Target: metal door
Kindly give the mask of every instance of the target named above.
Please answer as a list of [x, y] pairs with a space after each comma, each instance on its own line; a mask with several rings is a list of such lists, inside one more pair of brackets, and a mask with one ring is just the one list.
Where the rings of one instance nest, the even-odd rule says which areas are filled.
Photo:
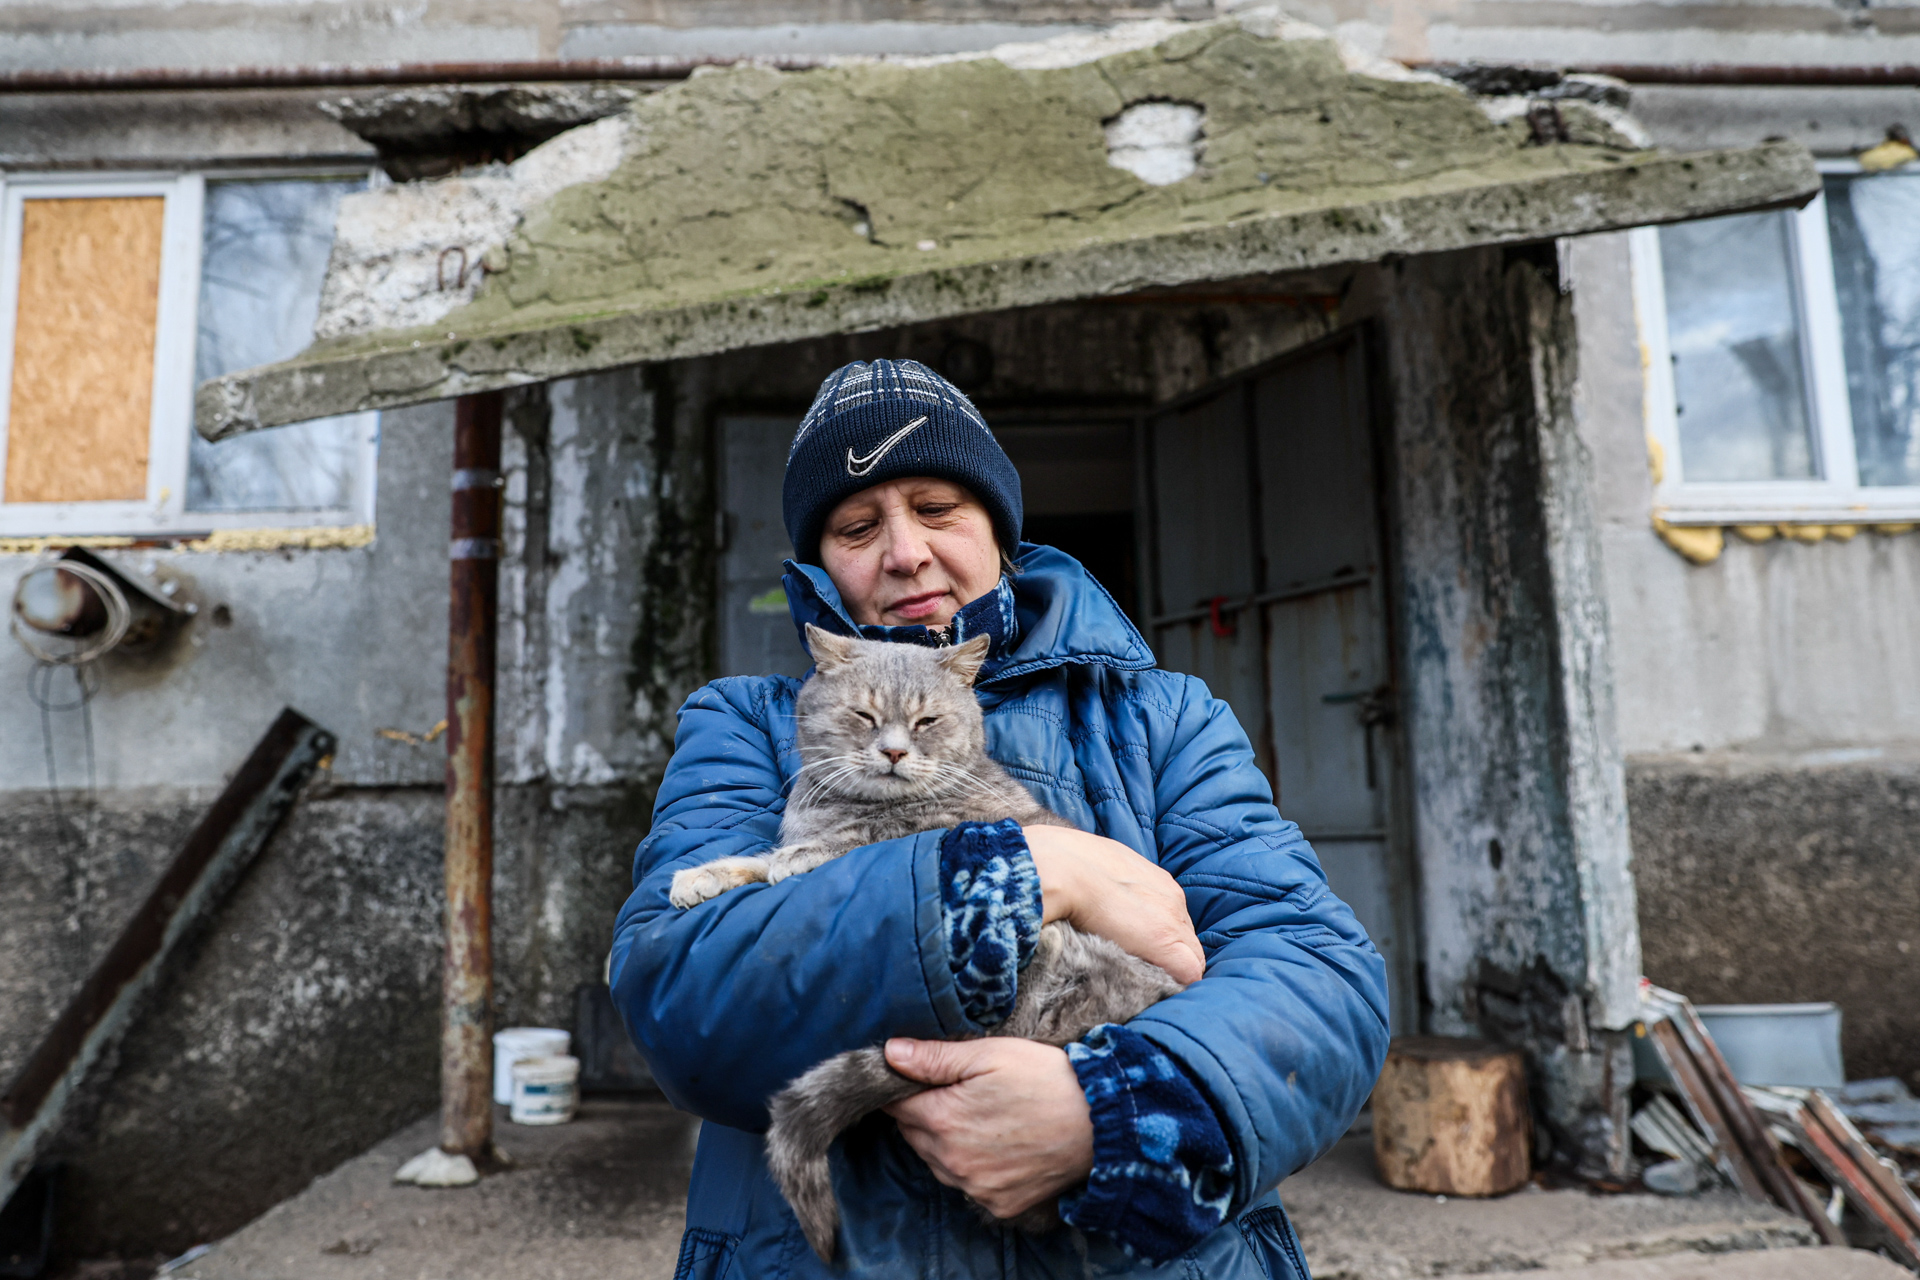
[[1285, 816], [1300, 824], [1321, 858], [1333, 890], [1351, 905], [1387, 960], [1395, 1032], [1416, 1027], [1414, 884], [1396, 818], [1400, 771], [1376, 470], [1362, 339], [1348, 334], [1148, 414], [1141, 434], [1149, 561], [1153, 568], [1151, 642], [1162, 666], [1200, 676], [1238, 715]]

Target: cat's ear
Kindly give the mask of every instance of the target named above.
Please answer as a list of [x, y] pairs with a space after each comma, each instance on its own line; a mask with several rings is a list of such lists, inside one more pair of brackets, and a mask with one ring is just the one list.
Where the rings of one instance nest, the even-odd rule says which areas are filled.
[[938, 650], [937, 661], [969, 685], [973, 683], [986, 659], [991, 643], [991, 636], [981, 634], [957, 646]]
[[856, 655], [856, 640], [836, 635], [812, 624], [806, 624], [805, 629], [806, 644], [818, 670], [824, 674], [853, 660]]

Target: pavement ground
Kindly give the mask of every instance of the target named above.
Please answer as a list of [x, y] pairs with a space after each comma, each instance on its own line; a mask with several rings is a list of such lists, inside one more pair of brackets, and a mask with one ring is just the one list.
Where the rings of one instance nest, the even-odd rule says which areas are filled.
[[[416, 1123], [329, 1173], [170, 1276], [176, 1280], [669, 1280], [674, 1269], [697, 1122], [660, 1102], [591, 1099], [573, 1124], [542, 1128], [511, 1126], [500, 1111], [497, 1137], [516, 1165], [467, 1189], [431, 1190], [391, 1183], [396, 1167], [434, 1142], [436, 1121]], [[1574, 1280], [1902, 1280], [1911, 1274], [1869, 1253], [1812, 1246], [1812, 1232], [1789, 1216], [1725, 1192], [1679, 1199], [1531, 1188], [1496, 1200], [1441, 1199], [1390, 1191], [1373, 1178], [1369, 1138], [1357, 1134], [1282, 1186], [1316, 1280], [1384, 1280], [1466, 1274]]]

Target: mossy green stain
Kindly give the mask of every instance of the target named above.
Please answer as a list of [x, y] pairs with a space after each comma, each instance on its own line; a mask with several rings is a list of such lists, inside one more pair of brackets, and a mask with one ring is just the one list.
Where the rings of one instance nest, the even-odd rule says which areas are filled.
[[[970, 261], [1025, 257], [1094, 240], [1120, 240], [1213, 221], [1251, 201], [1261, 212], [1301, 203], [1355, 203], [1468, 164], [1496, 162], [1516, 149], [1465, 93], [1446, 85], [1372, 80], [1347, 72], [1330, 40], [1264, 40], [1229, 21], [1198, 24], [1158, 45], [1071, 68], [1022, 71], [987, 58], [923, 67], [863, 63], [796, 74], [741, 67], [696, 78], [636, 102], [631, 152], [609, 179], [568, 188], [526, 217], [502, 280], [456, 317], [470, 329], [594, 300], [620, 311], [663, 309], [764, 289], [770, 271], [781, 282], [849, 275], [848, 297], [864, 296], [904, 273]], [[1156, 189], [1108, 163], [1102, 125], [1130, 103], [1151, 99], [1204, 103], [1207, 115], [1203, 176]], [[1323, 115], [1377, 140], [1406, 123], [1391, 156], [1329, 135]], [[865, 212], [869, 236], [854, 235], [846, 218], [854, 206]]]

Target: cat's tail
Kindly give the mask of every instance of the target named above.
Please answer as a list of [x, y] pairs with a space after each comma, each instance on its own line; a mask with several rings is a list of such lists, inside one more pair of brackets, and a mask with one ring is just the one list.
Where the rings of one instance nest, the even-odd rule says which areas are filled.
[[830, 1183], [828, 1149], [839, 1135], [870, 1112], [923, 1091], [928, 1086], [901, 1075], [888, 1066], [881, 1048], [871, 1048], [841, 1053], [801, 1075], [770, 1101], [772, 1122], [767, 1138], [768, 1161], [774, 1177], [797, 1218], [808, 1241], [822, 1261], [832, 1261], [838, 1214]]

